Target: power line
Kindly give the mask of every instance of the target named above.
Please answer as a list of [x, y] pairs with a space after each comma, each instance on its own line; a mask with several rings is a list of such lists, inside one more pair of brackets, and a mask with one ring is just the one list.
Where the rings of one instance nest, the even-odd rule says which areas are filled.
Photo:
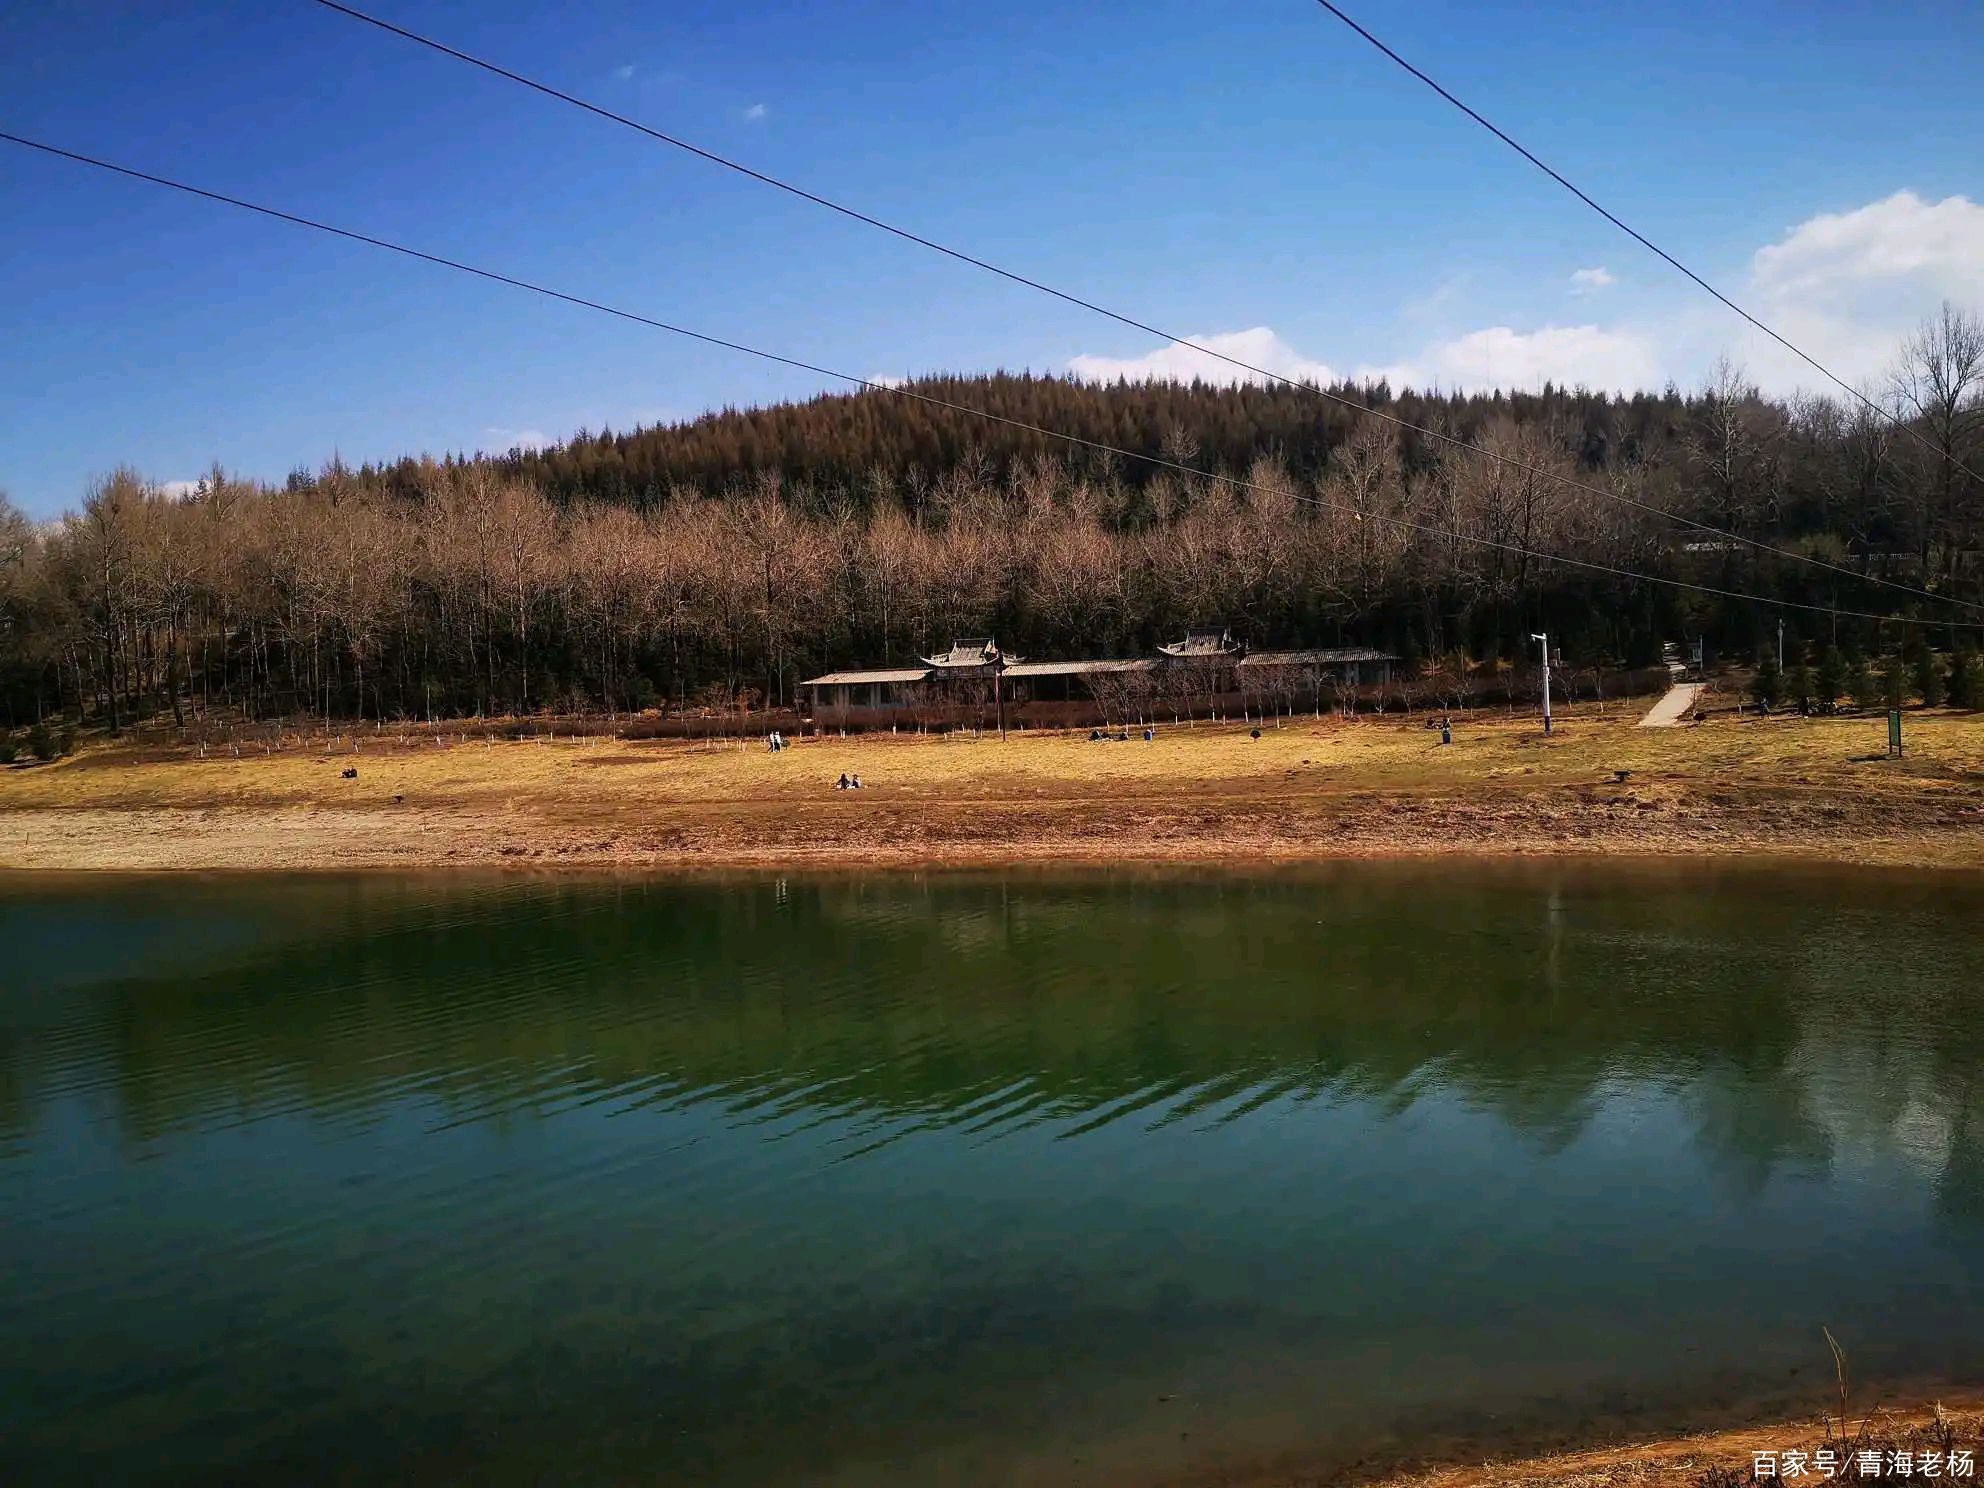
[[[0, 130], [3, 141], [110, 173], [169, 189], [553, 299], [720, 348], [1073, 445], [1236, 488], [1266, 494], [1292, 494], [1236, 477], [1199, 471], [1183, 463], [1060, 432], [902, 386], [894, 386], [702, 332], [493, 270]], [[1733, 599], [1845, 618], [1938, 626], [1951, 622], [1846, 609], [1757, 595], [1547, 552], [1380, 513], [1366, 513], [1344, 503], [1293, 493], [1295, 501], [1362, 520], [1375, 520], [1408, 531], [1607, 575]]]
[[1330, 0], [1316, 0], [1319, 5], [1393, 62], [1500, 140], [1606, 220], [1688, 278], [1752, 326], [1801, 359], [1871, 411], [1892, 423], [1933, 455], [1946, 460], [1974, 480], [1984, 480], [1951, 452], [1937, 449], [1908, 423], [1879, 405], [1790, 340], [1743, 307], [1687, 265], [1613, 213], [1497, 125], [1392, 48]]
[[336, 0], [314, 0], [323, 7], [516, 84], [875, 229], [1188, 350], [1192, 350], [1275, 383], [1302, 390], [1350, 410], [1442, 444], [1489, 458], [1508, 468], [1642, 510], [1666, 520], [1770, 554], [1914, 596], [1984, 611], [1984, 605], [1862, 572], [1675, 513], [1623, 493], [1597, 486], [1393, 415], [1311, 383], [1287, 377], [953, 247], [767, 173], [568, 92]]

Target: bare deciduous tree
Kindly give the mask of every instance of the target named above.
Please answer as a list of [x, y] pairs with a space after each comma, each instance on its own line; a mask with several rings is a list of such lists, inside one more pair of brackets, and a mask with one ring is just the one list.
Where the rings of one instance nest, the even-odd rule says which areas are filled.
[[1911, 449], [1921, 531], [1921, 559], [1925, 576], [1931, 573], [1932, 549], [1941, 546], [1943, 577], [1951, 578], [1974, 541], [1980, 495], [1977, 481], [1964, 472], [1984, 463], [1984, 322], [1945, 300], [1939, 312], [1907, 339], [1891, 378], [1892, 391], [1905, 410], [1919, 422], [1933, 453], [1932, 458]]

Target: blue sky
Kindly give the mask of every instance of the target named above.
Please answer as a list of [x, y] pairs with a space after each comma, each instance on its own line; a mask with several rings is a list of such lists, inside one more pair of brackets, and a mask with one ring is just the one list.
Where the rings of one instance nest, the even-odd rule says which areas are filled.
[[[1019, 0], [994, 9], [955, 0], [552, 5], [541, 0], [375, 0], [376, 12], [916, 229], [1188, 335], [1218, 336], [1289, 371], [1392, 375], [1447, 385], [1530, 382], [1546, 374], [1603, 386], [1694, 380], [1725, 353], [1779, 390], [1806, 381], [1713, 303], [1408, 79], [1308, 0], [1157, 1], [1134, 8]], [[17, 6], [0, 63], [0, 127], [520, 275], [865, 376], [943, 369], [1190, 370], [1135, 333], [925, 253], [300, 0], [158, 4], [68, 2]], [[128, 462], [159, 481], [188, 480], [212, 463], [270, 478], [295, 465], [490, 447], [812, 393], [819, 380], [6, 146], [0, 167], [0, 489], [39, 516], [77, 502], [89, 477]], [[1984, 15], [1969, 3], [1574, 6], [1365, 2], [1352, 12], [1603, 200], [1856, 378], [1877, 376], [1900, 333], [1945, 296], [1984, 305]]]

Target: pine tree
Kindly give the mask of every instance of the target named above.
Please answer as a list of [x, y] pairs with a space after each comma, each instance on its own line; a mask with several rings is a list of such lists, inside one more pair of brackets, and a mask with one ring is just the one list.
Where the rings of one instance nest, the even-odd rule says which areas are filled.
[[1974, 710], [1984, 705], [1984, 667], [1976, 653], [1966, 649], [1957, 653], [1951, 664], [1948, 700], [1952, 706]]
[[1844, 688], [1860, 711], [1870, 712], [1880, 708], [1882, 701], [1882, 686], [1874, 670], [1864, 657], [1857, 657], [1848, 665]]
[[1753, 677], [1750, 688], [1751, 695], [1761, 709], [1767, 712], [1777, 707], [1784, 695], [1785, 679], [1774, 655], [1766, 654]]
[[1814, 709], [1817, 692], [1817, 682], [1811, 667], [1802, 661], [1790, 671], [1788, 682], [1789, 693], [1800, 713], [1809, 715]]
[[1925, 707], [1937, 707], [1943, 703], [1947, 695], [1946, 671], [1942, 658], [1925, 646], [1917, 657], [1914, 672], [1915, 689]]
[[1904, 705], [1908, 690], [1910, 673], [1901, 656], [1892, 653], [1883, 658], [1880, 669], [1880, 684], [1881, 700], [1888, 709], [1898, 709]]
[[1814, 699], [1820, 712], [1830, 713], [1835, 710], [1838, 699], [1845, 690], [1847, 678], [1846, 664], [1838, 647], [1830, 646], [1824, 652], [1813, 677]]

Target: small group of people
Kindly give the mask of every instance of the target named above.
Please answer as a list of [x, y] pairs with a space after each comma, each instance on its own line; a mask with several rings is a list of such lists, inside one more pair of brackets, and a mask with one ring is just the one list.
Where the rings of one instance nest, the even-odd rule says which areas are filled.
[[[1126, 731], [1112, 733], [1105, 729], [1091, 729], [1090, 742], [1127, 742], [1131, 735]], [[1154, 729], [1147, 727], [1141, 732], [1145, 743], [1154, 740]]]
[[861, 789], [862, 785], [858, 774], [851, 776], [844, 772], [840, 776], [835, 788], [839, 790]]
[[787, 745], [779, 731], [774, 730], [766, 737], [768, 752], [776, 753], [782, 751]]

